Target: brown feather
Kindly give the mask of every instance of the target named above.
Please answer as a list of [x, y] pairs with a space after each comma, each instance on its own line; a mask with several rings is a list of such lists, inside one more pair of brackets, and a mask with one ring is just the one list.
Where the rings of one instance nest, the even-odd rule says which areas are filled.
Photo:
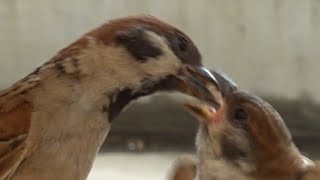
[[32, 106], [30, 103], [24, 102], [7, 112], [1, 112], [0, 115], [0, 141], [6, 141], [11, 139], [12, 138], [22, 134], [26, 134], [28, 131], [30, 126], [30, 122], [32, 110]]
[[[8, 178], [13, 174], [15, 170], [25, 157], [24, 158], [26, 147], [25, 149], [26, 144], [25, 142], [30, 126], [31, 116], [33, 108], [31, 104], [27, 102], [19, 96], [15, 96], [17, 97], [12, 97], [8, 100], [6, 106], [2, 105], [0, 115], [0, 179]], [[10, 96], [9, 92], [6, 96]]]
[[0, 179], [6, 179], [10, 177], [14, 172], [23, 159], [26, 151], [26, 146], [25, 142], [26, 138], [26, 134], [23, 134], [18, 136], [7, 141], [1, 141], [0, 144]]
[[[105, 111], [118, 96], [123, 89], [130, 89], [134, 93], [140, 89], [145, 78], [151, 78], [155, 82], [171, 74], [176, 75], [183, 63], [191, 65], [201, 65], [201, 59], [198, 50], [188, 37], [175, 28], [150, 16], [137, 16], [111, 21], [86, 34], [66, 48], [25, 78], [19, 81], [0, 93], [0, 179], [86, 179], [95, 157], [110, 128], [109, 119], [109, 112]], [[117, 41], [118, 34], [136, 27], [145, 28], [149, 40], [157, 45], [164, 54], [160, 57], [154, 58], [146, 63], [139, 62], [125, 46]], [[189, 47], [179, 47], [185, 43], [189, 43]]]
[[316, 166], [308, 170], [301, 178], [301, 180], [319, 180], [320, 178], [320, 164], [316, 164]]

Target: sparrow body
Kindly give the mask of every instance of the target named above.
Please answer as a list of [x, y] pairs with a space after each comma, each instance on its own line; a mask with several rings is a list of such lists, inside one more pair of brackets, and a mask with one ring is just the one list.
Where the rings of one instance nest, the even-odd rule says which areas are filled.
[[[265, 101], [258, 97], [249, 93], [239, 90], [234, 84], [228, 83], [228, 80], [222, 76], [215, 74], [221, 88], [223, 100], [219, 110], [203, 104], [187, 103], [186, 107], [200, 122], [200, 126], [196, 141], [197, 152], [194, 158], [198, 159], [197, 163], [192, 165], [197, 167], [197, 172], [192, 174], [192, 178], [199, 180], [287, 180], [316, 180], [320, 179], [320, 167], [316, 166], [312, 161], [301, 154], [293, 141], [290, 133], [281, 117], [273, 107]], [[178, 174], [177, 170], [174, 174]], [[173, 180], [181, 180], [177, 178]], [[182, 167], [182, 164], [177, 167]]]
[[134, 16], [112, 20], [89, 32], [66, 48], [26, 77], [0, 93], [0, 179], [25, 180], [81, 180], [86, 179], [96, 155], [110, 128], [111, 121], [132, 101], [140, 97], [158, 91], [179, 91], [211, 102], [216, 100], [207, 88], [206, 84], [215, 83], [215, 78], [202, 67], [200, 54], [190, 38], [178, 29], [151, 16]]

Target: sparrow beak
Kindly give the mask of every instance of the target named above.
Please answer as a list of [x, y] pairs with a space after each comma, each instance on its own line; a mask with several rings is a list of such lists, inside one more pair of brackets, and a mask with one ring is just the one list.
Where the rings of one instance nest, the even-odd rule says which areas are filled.
[[192, 96], [195, 97], [200, 100], [204, 101], [212, 106], [217, 109], [221, 106], [222, 102], [222, 94], [221, 94], [218, 82], [214, 76], [210, 73], [210, 71], [203, 67], [199, 67], [185, 66], [177, 77], [179, 81], [177, 82], [178, 84], [176, 91], [177, 90], [181, 92]]
[[[207, 70], [204, 70], [205, 72], [202, 71], [201, 75], [197, 74], [195, 76], [195, 72], [193, 72], [195, 78], [200, 79], [200, 80], [211, 93], [215, 101], [214, 102], [210, 104], [206, 104], [202, 102], [188, 102], [184, 104], [185, 108], [195, 117], [203, 123], [208, 124], [212, 123], [213, 122], [219, 122], [224, 119], [225, 107], [223, 104], [223, 98], [233, 94], [238, 88], [236, 84], [234, 83], [232, 79], [221, 73], [219, 73], [215, 71], [210, 71], [210, 75], [205, 75], [206, 71]], [[212, 76], [214, 80], [210, 83], [203, 78], [208, 76]]]
[[209, 124], [212, 120], [216, 119], [214, 118], [216, 114], [217, 113], [215, 108], [207, 105], [206, 104], [198, 103], [185, 103], [184, 105], [189, 112], [195, 117], [202, 122], [206, 124]]

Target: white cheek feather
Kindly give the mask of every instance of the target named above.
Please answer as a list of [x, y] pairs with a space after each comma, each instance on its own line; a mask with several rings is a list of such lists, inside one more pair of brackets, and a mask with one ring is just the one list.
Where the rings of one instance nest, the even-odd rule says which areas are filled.
[[242, 171], [248, 173], [254, 172], [256, 170], [256, 166], [252, 163], [249, 163], [242, 160], [238, 160], [237, 163]]
[[[81, 94], [81, 97], [77, 97], [79, 102], [84, 105], [84, 109], [89, 109], [100, 100], [100, 94], [107, 94], [124, 89], [131, 89], [133, 93], [137, 90], [141, 90], [140, 88], [141, 82], [145, 77], [152, 81], [156, 81], [170, 74], [176, 74], [183, 64], [175, 55], [169, 47], [165, 39], [158, 35], [152, 32], [146, 32], [148, 35], [150, 40], [157, 46], [161, 48], [162, 55], [154, 59], [149, 59], [145, 62], [138, 61], [122, 46], [110, 45], [106, 46], [103, 42], [93, 37], [86, 37], [87, 41], [86, 48], [82, 49], [71, 57], [57, 61], [54, 61], [44, 66], [42, 70], [47, 69], [54, 69], [57, 62], [63, 65], [66, 74], [72, 74], [74, 71], [79, 73], [75, 75], [81, 75], [81, 80], [82, 82], [79, 88], [86, 89], [86, 94]], [[75, 68], [69, 60], [76, 61], [77, 66]]]

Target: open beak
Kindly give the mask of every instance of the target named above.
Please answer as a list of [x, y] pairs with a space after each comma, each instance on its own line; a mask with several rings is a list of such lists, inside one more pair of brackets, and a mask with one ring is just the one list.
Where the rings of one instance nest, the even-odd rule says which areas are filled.
[[[215, 99], [214, 103], [208, 104], [209, 103], [206, 104], [202, 102], [188, 102], [184, 104], [184, 105], [189, 112], [201, 122], [207, 124], [209, 124], [213, 122], [219, 122], [224, 119], [225, 107], [226, 107], [223, 103], [223, 98], [233, 94], [238, 89], [237, 85], [233, 82], [234, 81], [222, 73], [219, 73], [215, 71], [210, 71], [210, 75], [206, 75], [202, 73], [202, 77], [196, 75], [193, 77], [195, 77], [205, 84], [207, 84], [205, 86], [211, 93], [212, 94], [212, 98]], [[207, 76], [211, 76], [214, 77], [214, 82], [209, 83], [203, 78]], [[220, 106], [215, 106], [215, 104], [217, 104]], [[214, 88], [212, 87], [216, 87], [216, 89]]]
[[195, 117], [202, 122], [208, 124], [210, 121], [215, 119], [215, 114], [217, 113], [215, 108], [207, 105], [206, 104], [196, 103], [185, 103], [184, 105], [189, 112]]
[[218, 109], [221, 105], [222, 101], [222, 94], [221, 94], [218, 82], [214, 76], [210, 73], [210, 71], [203, 67], [199, 67], [185, 66], [177, 77], [179, 81], [178, 82], [178, 86], [176, 90], [180, 91], [181, 92], [192, 96], [195, 97], [200, 100], [204, 101], [214, 107]]

